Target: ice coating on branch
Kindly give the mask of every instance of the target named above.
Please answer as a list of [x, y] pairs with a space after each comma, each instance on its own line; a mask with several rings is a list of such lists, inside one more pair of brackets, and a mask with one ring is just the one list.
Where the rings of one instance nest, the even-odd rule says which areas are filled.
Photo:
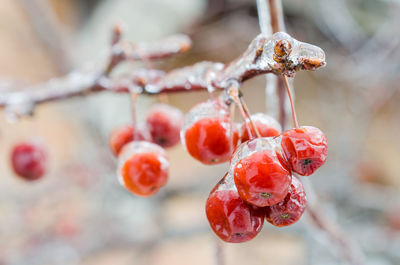
[[170, 91], [186, 89], [188, 90], [193, 89], [204, 89], [211, 90], [211, 82], [215, 77], [218, 73], [225, 66], [221, 63], [217, 63], [204, 61], [193, 65], [171, 71], [161, 78], [156, 82], [149, 84], [145, 87], [146, 92], [151, 93], [157, 93], [163, 90], [172, 90]]
[[216, 83], [216, 86], [223, 86], [229, 80], [235, 80], [242, 82], [257, 75], [267, 73], [284, 74], [290, 76], [294, 76], [296, 71], [303, 70], [314, 70], [325, 65], [325, 54], [321, 48], [313, 45], [298, 41], [287, 34], [282, 32], [278, 32], [270, 37], [266, 37], [261, 34], [256, 37], [249, 46], [247, 50], [238, 58], [231, 63], [225, 66], [225, 67]]
[[5, 109], [6, 117], [7, 121], [12, 123], [17, 121], [22, 117], [27, 115], [31, 115], [33, 114], [34, 106], [35, 106], [34, 102], [28, 93], [24, 93], [20, 92], [18, 93], [14, 93], [9, 96], [7, 100]]

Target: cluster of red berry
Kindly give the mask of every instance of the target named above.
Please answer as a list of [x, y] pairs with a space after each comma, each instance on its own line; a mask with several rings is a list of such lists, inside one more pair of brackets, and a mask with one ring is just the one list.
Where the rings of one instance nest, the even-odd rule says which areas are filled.
[[[243, 242], [251, 239], [256, 236], [263, 226], [264, 219], [276, 226], [286, 226], [294, 223], [299, 220], [306, 207], [306, 198], [302, 183], [292, 173], [305, 176], [313, 174], [325, 161], [327, 156], [327, 141], [323, 132], [316, 128], [308, 126], [289, 130], [282, 133], [279, 123], [273, 118], [261, 113], [253, 115], [241, 125], [233, 124], [230, 117], [227, 105], [222, 101], [218, 99], [198, 104], [190, 110], [186, 117], [181, 136], [183, 143], [191, 156], [205, 164], [212, 164], [230, 161], [230, 167], [229, 171], [210, 193], [206, 205], [206, 213], [210, 224], [215, 233], [223, 240], [229, 242]], [[254, 139], [255, 129], [259, 137]], [[237, 146], [239, 140], [241, 144]]]
[[134, 127], [129, 125], [118, 128], [111, 133], [109, 142], [112, 152], [118, 157], [119, 163], [118, 172], [120, 183], [131, 192], [140, 196], [149, 196], [155, 194], [159, 189], [165, 185], [168, 179], [169, 162], [166, 155], [164, 148], [171, 147], [177, 144], [180, 138], [180, 132], [183, 121], [183, 115], [180, 110], [171, 106], [164, 104], [158, 104], [153, 106], [147, 115], [145, 124], [139, 124]]
[[[121, 184], [132, 193], [141, 196], [149, 196], [155, 194], [168, 180], [169, 163], [164, 148], [176, 145], [180, 139], [190, 155], [204, 164], [215, 164], [230, 161], [230, 169], [210, 193], [206, 205], [206, 214], [212, 228], [221, 239], [228, 242], [244, 242], [256, 236], [263, 226], [264, 219], [276, 226], [287, 226], [299, 220], [306, 207], [306, 196], [302, 184], [293, 174], [305, 176], [311, 175], [325, 162], [327, 155], [327, 141], [323, 132], [314, 127], [306, 126], [281, 132], [280, 124], [273, 118], [261, 113], [252, 115], [241, 124], [233, 123], [228, 104], [219, 98], [209, 100], [193, 107], [186, 115], [184, 120], [181, 110], [165, 104], [155, 105], [148, 113], [146, 123], [133, 126], [126, 125], [113, 131], [109, 141], [111, 150], [119, 159], [118, 173]], [[12, 163], [15, 173], [27, 180], [35, 180], [40, 178], [46, 170], [46, 153], [40, 145], [29, 143], [21, 143], [14, 148], [12, 154]]]

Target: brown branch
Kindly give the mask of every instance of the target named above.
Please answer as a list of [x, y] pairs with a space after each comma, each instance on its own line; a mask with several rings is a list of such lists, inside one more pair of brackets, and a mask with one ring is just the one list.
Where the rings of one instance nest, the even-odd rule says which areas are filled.
[[[177, 35], [155, 43], [134, 45], [121, 39], [121, 29], [117, 26], [113, 31], [111, 54], [108, 65], [102, 70], [87, 72], [74, 72], [64, 77], [31, 87], [20, 92], [11, 92], [0, 95], [0, 108], [8, 106], [12, 112], [16, 112], [15, 116], [22, 116], [32, 112], [35, 105], [42, 103], [70, 98], [77, 96], [82, 96], [101, 91], [122, 92], [129, 92], [133, 86], [139, 93], [154, 94], [187, 91], [225, 89], [234, 81], [239, 84], [258, 75], [268, 73], [293, 75], [300, 70], [314, 70], [324, 65], [324, 52], [318, 47], [298, 41], [284, 33], [278, 33], [266, 38], [261, 34], [253, 40], [246, 51], [234, 61], [228, 64], [209, 62], [201, 62], [194, 65], [173, 70], [166, 74], [162, 71], [150, 69], [133, 70], [130, 74], [116, 78], [108, 77], [115, 67], [125, 61], [162, 59], [187, 50], [190, 45], [190, 40], [185, 35]], [[283, 42], [291, 44], [294, 48], [292, 54], [277, 54], [276, 46]], [[29, 105], [32, 109], [26, 108], [21, 113], [20, 108], [13, 108], [15, 103]], [[308, 62], [319, 62], [313, 64]]]

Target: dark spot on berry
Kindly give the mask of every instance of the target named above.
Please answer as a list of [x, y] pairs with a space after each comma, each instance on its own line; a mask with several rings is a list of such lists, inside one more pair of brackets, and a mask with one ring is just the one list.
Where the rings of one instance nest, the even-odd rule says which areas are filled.
[[157, 189], [157, 186], [152, 186], [150, 190], [151, 191], [153, 191]]
[[159, 145], [163, 145], [167, 143], [167, 139], [160, 137], [161, 138], [157, 138], [157, 142]]
[[260, 196], [264, 198], [270, 198], [272, 195], [273, 194], [267, 193], [260, 193]]
[[312, 160], [310, 159], [304, 159], [302, 162], [303, 165], [306, 166], [312, 163]]
[[235, 233], [234, 235], [237, 237], [242, 236], [242, 233]]

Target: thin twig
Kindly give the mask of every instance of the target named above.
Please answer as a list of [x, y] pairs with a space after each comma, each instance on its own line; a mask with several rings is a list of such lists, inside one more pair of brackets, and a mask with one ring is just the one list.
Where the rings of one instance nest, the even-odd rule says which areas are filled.
[[257, 138], [260, 138], [261, 136], [260, 132], [259, 131], [252, 118], [246, 103], [245, 102], [243, 96], [241, 96], [239, 97], [240, 103], [241, 105], [245, 113], [245, 114], [248, 118], [251, 126], [255, 133]]

